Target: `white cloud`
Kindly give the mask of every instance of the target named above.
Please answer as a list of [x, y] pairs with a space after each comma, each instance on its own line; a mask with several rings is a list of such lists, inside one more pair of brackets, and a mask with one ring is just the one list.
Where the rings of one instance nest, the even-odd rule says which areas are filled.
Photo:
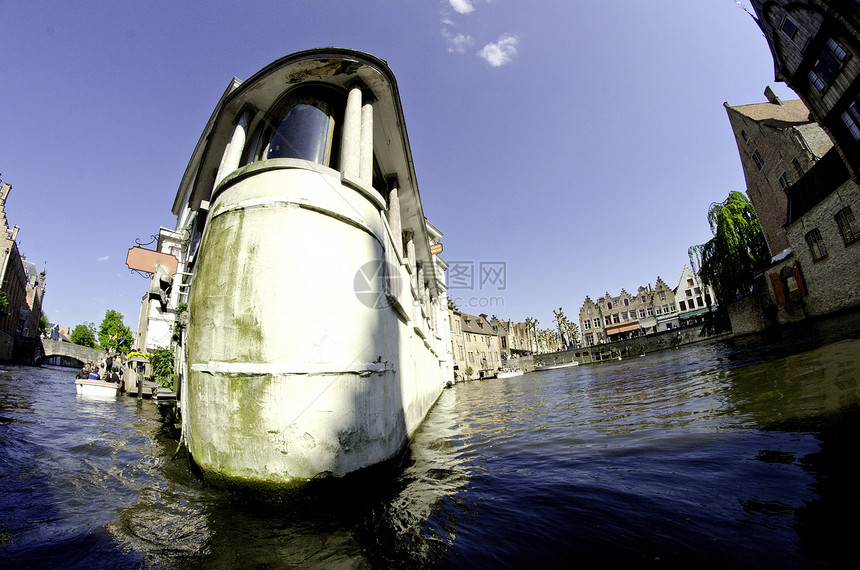
[[517, 54], [518, 37], [510, 35], [502, 35], [497, 42], [486, 45], [477, 53], [493, 67], [498, 67], [511, 62], [513, 57]]
[[454, 10], [461, 14], [465, 14], [470, 13], [475, 10], [473, 6], [469, 0], [449, 0], [449, 3]]
[[109, 256], [102, 256], [95, 259], [99, 262], [102, 262], [106, 261], [111, 257]]
[[451, 52], [464, 53], [467, 47], [473, 44], [473, 37], [462, 34], [458, 34], [455, 36], [448, 37], [449, 47], [448, 51]]

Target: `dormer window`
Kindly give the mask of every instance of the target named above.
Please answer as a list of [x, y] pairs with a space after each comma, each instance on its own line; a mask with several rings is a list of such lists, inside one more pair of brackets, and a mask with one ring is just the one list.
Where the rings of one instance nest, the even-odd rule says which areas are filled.
[[797, 27], [792, 20], [791, 21], [787, 16], [783, 21], [781, 28], [781, 30], [786, 37], [793, 40], [797, 32]]

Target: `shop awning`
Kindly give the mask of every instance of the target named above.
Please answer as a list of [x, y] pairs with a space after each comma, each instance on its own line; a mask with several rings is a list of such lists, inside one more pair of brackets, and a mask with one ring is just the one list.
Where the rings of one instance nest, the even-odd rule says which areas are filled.
[[635, 322], [616, 325], [611, 326], [606, 328], [606, 335], [612, 335], [627, 332], [639, 330], [640, 326], [639, 321], [635, 321]]
[[706, 307], [691, 312], [687, 312], [678, 314], [681, 319], [685, 319], [705, 314], [711, 312], [711, 309]]

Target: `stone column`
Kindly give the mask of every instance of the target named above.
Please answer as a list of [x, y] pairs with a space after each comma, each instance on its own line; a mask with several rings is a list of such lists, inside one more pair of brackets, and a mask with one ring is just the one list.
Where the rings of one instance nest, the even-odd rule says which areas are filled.
[[425, 269], [423, 263], [417, 265], [417, 291], [420, 304], [426, 314], [427, 311], [426, 306], [426, 289], [424, 285]]
[[361, 134], [360, 157], [360, 180], [368, 186], [372, 186], [373, 172], [373, 107], [371, 97], [365, 95], [363, 98], [363, 105], [361, 111]]
[[247, 131], [252, 115], [251, 111], [246, 109], [240, 115], [237, 121], [231, 138], [224, 152], [220, 166], [216, 176], [215, 187], [229, 174], [238, 168], [245, 145], [247, 135]]
[[408, 264], [410, 268], [411, 282], [412, 287], [415, 289], [418, 294], [420, 292], [417, 287], [417, 272], [415, 251], [414, 244], [414, 236], [410, 231], [405, 234], [407, 239], [406, 244], [407, 249], [406, 253]]
[[356, 181], [360, 179], [361, 171], [361, 147], [362, 125], [362, 91], [360, 85], [353, 85], [348, 92], [342, 132], [341, 161], [343, 174], [345, 178]]
[[403, 255], [402, 246], [403, 239], [400, 207], [399, 202], [399, 182], [397, 176], [393, 176], [387, 179], [389, 194], [389, 200], [387, 218], [391, 231], [395, 249], [402, 259]]

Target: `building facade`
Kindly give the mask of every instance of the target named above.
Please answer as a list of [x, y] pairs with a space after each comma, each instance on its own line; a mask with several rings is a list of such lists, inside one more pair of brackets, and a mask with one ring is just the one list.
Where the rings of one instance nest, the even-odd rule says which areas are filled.
[[692, 323], [710, 310], [708, 306], [714, 298], [712, 289], [703, 286], [700, 278], [686, 264], [682, 271], [678, 286], [673, 290], [658, 275], [655, 286], [639, 286], [635, 294], [628, 293], [623, 288], [618, 296], [613, 296], [608, 293], [594, 301], [587, 296], [579, 312], [579, 323], [583, 346], [590, 346], [668, 330]]
[[[233, 79], [218, 102], [192, 154], [173, 203], [178, 266], [168, 284], [169, 300], [156, 310], [177, 312], [179, 302], [187, 302], [187, 326], [183, 326], [177, 352], [183, 432], [190, 454], [205, 475], [215, 481], [290, 484], [323, 475], [340, 476], [390, 459], [400, 452], [453, 375], [452, 349], [444, 272], [446, 265], [438, 254], [439, 231], [427, 222], [423, 211], [396, 80], [385, 62], [366, 53], [336, 48], [303, 51], [279, 59], [244, 81]], [[157, 328], [146, 310], [150, 332]]]
[[[788, 247], [781, 253], [773, 252], [772, 264], [756, 282], [756, 292], [729, 311], [735, 331], [752, 332], [774, 325], [802, 320], [860, 306], [860, 283], [846, 276], [854, 275], [860, 259], [860, 225], [856, 222], [860, 209], [860, 71], [859, 5], [852, 1], [755, 1], [751, 3], [774, 59], [775, 78], [788, 84], [800, 97], [810, 116], [829, 137], [832, 149], [821, 143], [809, 166], [797, 171], [797, 179], [790, 179], [782, 192], [772, 191], [770, 203], [756, 204], [750, 191], [750, 197], [764, 228], [770, 215], [784, 215], [783, 232]], [[773, 136], [759, 142], [763, 146], [772, 145], [777, 155], [782, 147]], [[743, 164], [745, 153], [733, 124]], [[814, 125], [803, 125], [806, 133], [814, 133]]]
[[[644, 328], [648, 332], [660, 332], [676, 328], [680, 325], [679, 319], [678, 308], [676, 301], [676, 290], [671, 288], [658, 276], [651, 297], [651, 307], [648, 308], [648, 314], [653, 316], [653, 326]], [[649, 319], [646, 323], [651, 324]]]
[[724, 104], [738, 148], [747, 188], [747, 194], [757, 213], [771, 256], [775, 256], [789, 247], [785, 231], [788, 197], [787, 188], [801, 177], [832, 148], [833, 144], [825, 131], [812, 119], [806, 106], [798, 99], [783, 102], [768, 88], [765, 93], [769, 102], [736, 106]]
[[756, 21], [764, 34], [774, 59], [775, 79], [786, 83], [800, 96], [814, 119], [828, 132], [855, 182], [860, 174], [860, 58], [860, 11], [855, 0], [752, 0], [751, 4], [757, 16]]
[[20, 254], [17, 243], [18, 226], [9, 227], [5, 209], [7, 197], [12, 188], [10, 184], [0, 181], [0, 250], [3, 256], [0, 268], [0, 281], [6, 302], [5, 310], [0, 315], [0, 360], [13, 360], [24, 363], [32, 363], [35, 357], [36, 341], [39, 336], [39, 324], [41, 317], [42, 300], [45, 292], [45, 271], [39, 272], [34, 264], [29, 262]]
[[681, 326], [700, 320], [708, 313], [712, 311], [715, 297], [712, 288], [704, 285], [700, 277], [685, 264], [678, 285], [674, 290], [675, 300], [675, 307], [677, 311], [677, 317]]
[[[473, 315], [462, 313], [461, 319], [463, 334], [463, 343], [465, 354], [465, 370], [467, 379], [479, 378], [494, 375], [502, 365], [502, 354], [500, 338], [498, 331], [498, 327], [494, 327], [487, 319], [487, 315]], [[472, 374], [467, 374], [470, 369]]]
[[583, 346], [589, 346], [637, 335], [644, 334], [643, 323], [654, 316], [651, 296], [653, 291], [649, 285], [638, 287], [636, 293], [630, 294], [623, 288], [618, 296], [613, 296], [608, 292], [603, 296], [594, 301], [587, 296], [579, 312], [579, 327]]

